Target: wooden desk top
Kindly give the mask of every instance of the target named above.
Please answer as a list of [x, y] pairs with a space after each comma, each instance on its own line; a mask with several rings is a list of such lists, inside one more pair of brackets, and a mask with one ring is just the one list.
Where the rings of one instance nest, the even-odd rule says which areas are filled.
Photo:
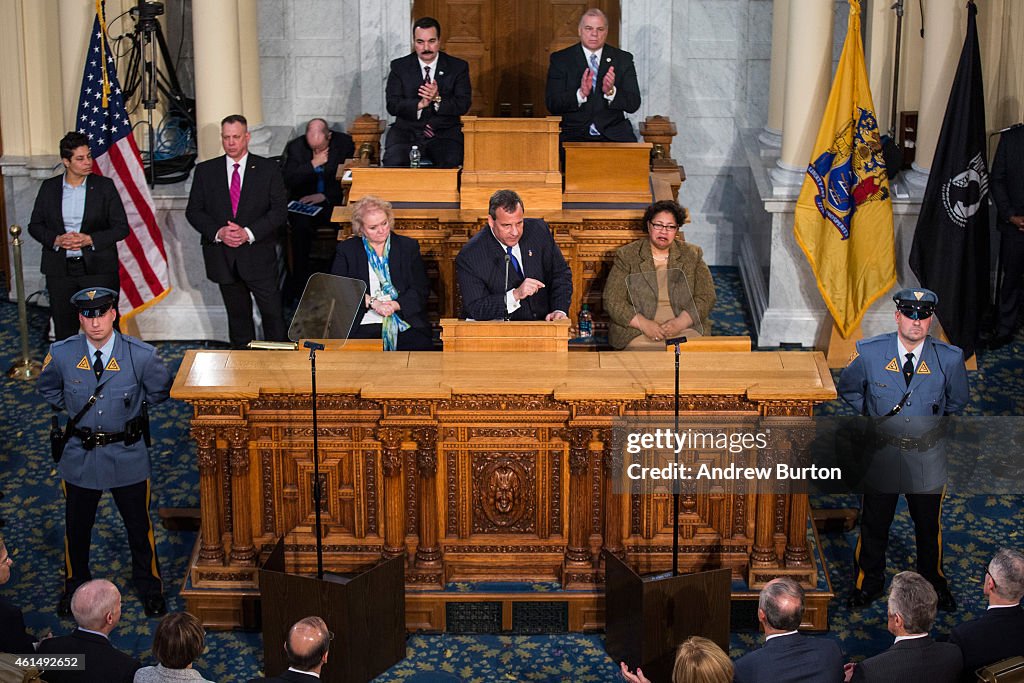
[[[445, 399], [461, 394], [513, 394], [550, 395], [557, 400], [641, 400], [648, 396], [674, 393], [674, 354], [643, 352], [607, 352], [583, 354], [535, 353], [328, 352], [317, 353], [318, 393], [354, 393], [371, 400], [392, 398]], [[818, 402], [836, 398], [836, 391], [824, 357], [820, 352], [774, 352], [681, 354], [681, 393], [686, 394], [740, 395], [756, 401], [785, 399]], [[181, 400], [246, 399], [265, 393], [309, 393], [310, 383], [308, 351], [221, 351], [191, 350], [186, 353], [170, 394]]]

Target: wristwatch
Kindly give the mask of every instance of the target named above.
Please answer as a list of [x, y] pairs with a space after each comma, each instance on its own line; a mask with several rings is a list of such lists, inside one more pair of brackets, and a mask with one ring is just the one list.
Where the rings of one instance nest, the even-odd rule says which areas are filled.
[[432, 99], [432, 101], [436, 104], [440, 104], [442, 100], [440, 94], [436, 94]]

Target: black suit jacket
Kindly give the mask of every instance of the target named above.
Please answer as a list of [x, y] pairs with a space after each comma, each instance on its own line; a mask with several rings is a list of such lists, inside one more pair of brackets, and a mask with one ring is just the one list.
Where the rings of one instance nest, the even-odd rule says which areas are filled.
[[[277, 164], [273, 161], [249, 153], [236, 215], [232, 214], [225, 155], [197, 164], [186, 210], [187, 221], [201, 234], [201, 243], [207, 278], [218, 283], [229, 283], [235, 281], [234, 268], [243, 280], [263, 280], [277, 269], [277, 256], [275, 248], [279, 228], [287, 221], [287, 203], [285, 187]], [[253, 243], [231, 248], [215, 241], [217, 231], [230, 220], [250, 229], [255, 238]]]
[[1010, 217], [1016, 215], [1024, 215], [1024, 126], [1003, 133], [993, 161], [990, 186], [993, 199], [997, 209], [1000, 228], [1004, 230], [1018, 230], [1009, 221]]
[[[426, 304], [429, 293], [429, 282], [421, 256], [418, 241], [391, 232], [391, 245], [388, 260], [388, 267], [393, 286], [398, 290], [399, 316], [413, 327], [430, 328], [426, 314]], [[332, 274], [362, 280], [369, 290], [369, 265], [361, 237], [351, 237], [337, 245], [335, 258], [332, 268]], [[358, 327], [366, 311], [364, 306], [360, 306], [353, 325]]]
[[0, 652], [12, 654], [34, 654], [34, 639], [26, 632], [22, 610], [17, 607], [4, 598], [0, 596]]
[[766, 641], [763, 647], [748, 653], [735, 662], [734, 682], [739, 683], [841, 683], [844, 678], [842, 653], [837, 643], [826, 638], [815, 638], [797, 634], [776, 637]]
[[[506, 317], [505, 294], [522, 281], [510, 265], [507, 290], [505, 286], [505, 250], [494, 237], [489, 227], [485, 226], [469, 240], [456, 257], [456, 270], [463, 306], [463, 316], [477, 320], [500, 320]], [[553, 238], [548, 224], [542, 219], [525, 219], [522, 235], [518, 243], [521, 251], [524, 276], [542, 281], [546, 286], [533, 295], [522, 300], [521, 305], [510, 317], [514, 320], [543, 320], [548, 313], [559, 310], [568, 314], [572, 295], [572, 275], [569, 267]]]
[[468, 63], [441, 51], [435, 60], [436, 70], [432, 69], [432, 80], [436, 81], [441, 101], [436, 110], [432, 105], [423, 110], [423, 114], [417, 119], [418, 90], [423, 81], [417, 54], [413, 53], [392, 61], [386, 85], [386, 106], [389, 114], [396, 117], [393, 127], [417, 133], [429, 122], [437, 137], [462, 140], [460, 117], [470, 109], [472, 97]]
[[958, 646], [963, 654], [964, 666], [961, 680], [969, 683], [976, 680], [974, 672], [979, 668], [1013, 656], [1024, 656], [1024, 609], [1018, 606], [992, 609], [987, 610], [981, 617], [958, 625], [951, 631], [950, 642]]
[[127, 654], [118, 650], [103, 636], [76, 629], [68, 635], [51, 638], [41, 642], [38, 649], [39, 655], [80, 654], [84, 656], [86, 669], [82, 671], [46, 671], [43, 675], [45, 680], [51, 683], [132, 683], [135, 673], [141, 666], [140, 662]]
[[[118, 257], [116, 243], [129, 235], [129, 225], [123, 205], [113, 181], [108, 178], [93, 174], [86, 179], [86, 197], [81, 230], [92, 237], [93, 247], [82, 250], [86, 270], [88, 274], [118, 273]], [[48, 276], [62, 276], [67, 274], [66, 253], [63, 249], [57, 250], [53, 249], [55, 238], [65, 233], [62, 214], [63, 174], [43, 181], [37, 196], [28, 228], [30, 234], [42, 244], [41, 272]]]
[[[578, 104], [576, 95], [584, 72], [589, 66], [581, 44], [577, 44], [551, 54], [548, 71], [545, 98], [546, 106], [551, 115], [562, 115], [561, 128], [566, 135], [585, 136], [592, 122], [605, 137], [618, 142], [636, 142], [631, 123], [625, 117], [624, 112], [635, 113], [642, 102], [632, 54], [606, 44], [603, 48], [599, 70], [597, 86], [582, 106]], [[601, 87], [604, 76], [613, 65], [615, 69], [615, 97], [609, 102], [602, 94]]]
[[922, 638], [900, 641], [887, 650], [858, 664], [852, 678], [852, 682], [883, 683], [955, 683], [959, 678], [963, 661], [959, 648], [950, 643], [938, 642], [927, 636]]
[[[303, 135], [289, 142], [285, 149], [282, 172], [289, 198], [296, 200], [317, 192], [317, 177], [312, 165], [313, 153]], [[333, 206], [340, 205], [342, 201], [341, 185], [336, 176], [338, 167], [355, 154], [353, 138], [344, 132], [331, 131], [327, 161], [323, 166], [324, 191], [327, 201]]]
[[321, 679], [311, 674], [301, 673], [287, 670], [278, 676], [266, 678], [253, 678], [248, 683], [315, 683]]

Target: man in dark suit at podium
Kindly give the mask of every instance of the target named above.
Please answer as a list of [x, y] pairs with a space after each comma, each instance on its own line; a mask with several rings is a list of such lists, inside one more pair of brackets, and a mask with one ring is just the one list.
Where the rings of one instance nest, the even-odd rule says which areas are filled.
[[418, 146], [423, 159], [428, 160], [436, 167], [451, 168], [460, 166], [463, 161], [464, 144], [460, 117], [470, 109], [472, 97], [468, 63], [441, 51], [441, 27], [435, 18], [423, 17], [415, 22], [413, 29], [413, 53], [392, 61], [386, 85], [386, 105], [388, 113], [396, 118], [386, 137], [383, 166], [409, 166], [409, 153], [413, 145]]
[[548, 224], [542, 219], [524, 219], [524, 206], [518, 194], [510, 190], [499, 190], [490, 197], [488, 213], [488, 227], [481, 230], [469, 240], [456, 257], [456, 271], [463, 304], [463, 317], [476, 320], [557, 320], [566, 318], [572, 295], [572, 275], [569, 267], [553, 238]]
[[1016, 550], [1001, 548], [989, 563], [984, 579], [983, 590], [988, 599], [988, 608], [981, 617], [956, 626], [951, 632], [950, 641], [959, 646], [964, 658], [964, 669], [960, 680], [969, 682], [976, 680], [975, 673], [977, 669], [1013, 656], [1024, 656], [1024, 611], [1019, 604], [1024, 596], [1024, 554]]
[[294, 624], [290, 630], [284, 646], [290, 668], [276, 677], [251, 679], [248, 683], [314, 683], [320, 680], [320, 673], [328, 658], [330, 643], [334, 637], [321, 617], [310, 616], [302, 619]]
[[631, 123], [625, 117], [624, 112], [635, 113], [639, 108], [642, 101], [632, 54], [606, 44], [608, 29], [608, 19], [600, 9], [589, 9], [582, 15], [579, 25], [580, 42], [550, 55], [545, 98], [546, 106], [551, 115], [562, 115], [560, 142], [637, 142]]
[[802, 635], [798, 631], [804, 608], [804, 589], [795, 581], [787, 576], [769, 581], [761, 591], [757, 616], [766, 636], [764, 646], [745, 655], [735, 662], [735, 683], [827, 683], [840, 683], [844, 677], [842, 653], [835, 641]]
[[202, 162], [196, 168], [186, 210], [187, 221], [202, 235], [201, 244], [207, 277], [218, 285], [227, 310], [229, 338], [232, 348], [243, 348], [255, 338], [251, 297], [255, 298], [262, 317], [265, 340], [283, 341], [287, 338], [278, 286], [277, 233], [287, 220], [286, 191], [278, 165], [274, 161], [248, 153], [247, 119], [240, 115], [230, 115], [222, 120], [221, 137], [225, 155]]

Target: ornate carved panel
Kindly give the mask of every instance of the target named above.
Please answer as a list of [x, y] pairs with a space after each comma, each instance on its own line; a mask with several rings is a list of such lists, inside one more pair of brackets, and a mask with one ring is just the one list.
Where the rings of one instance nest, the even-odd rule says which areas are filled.
[[536, 533], [537, 454], [533, 452], [518, 452], [487, 455], [475, 452], [472, 465], [473, 519], [472, 532], [477, 533]]

